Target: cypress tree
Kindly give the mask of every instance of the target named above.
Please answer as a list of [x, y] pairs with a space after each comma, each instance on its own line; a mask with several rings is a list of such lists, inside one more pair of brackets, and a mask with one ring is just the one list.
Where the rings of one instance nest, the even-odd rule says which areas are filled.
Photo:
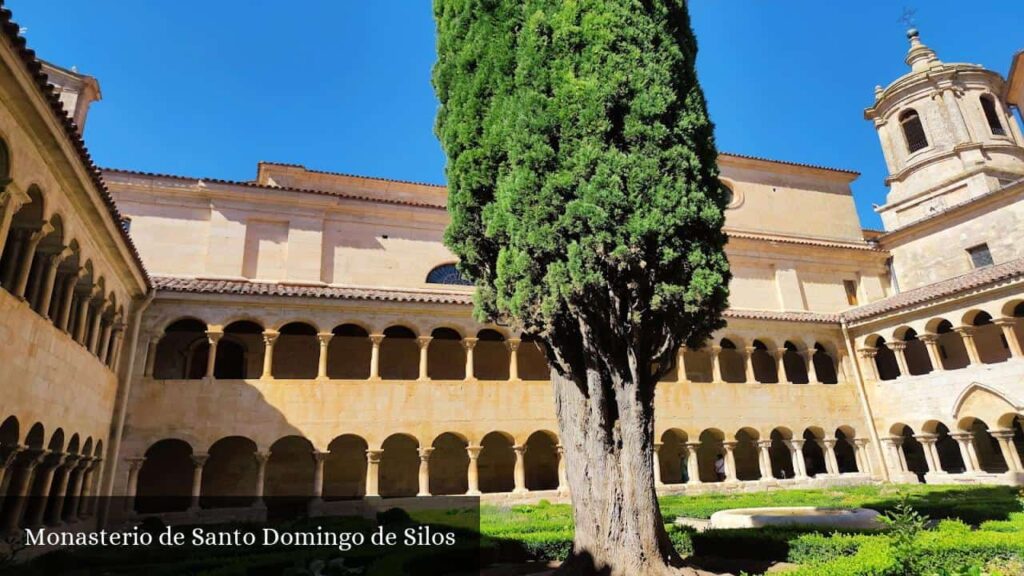
[[654, 392], [659, 379], [674, 369], [679, 346], [699, 347], [723, 322], [730, 275], [724, 251], [723, 210], [729, 199], [719, 182], [712, 126], [695, 70], [697, 47], [684, 0], [433, 0], [438, 32], [434, 85], [441, 103], [436, 128], [446, 154], [451, 222], [445, 242], [460, 259], [460, 270], [476, 284], [475, 313], [480, 321], [503, 319], [540, 339], [549, 361], [576, 525], [574, 551], [560, 569], [565, 574], [669, 574], [678, 559], [665, 532], [653, 485]]

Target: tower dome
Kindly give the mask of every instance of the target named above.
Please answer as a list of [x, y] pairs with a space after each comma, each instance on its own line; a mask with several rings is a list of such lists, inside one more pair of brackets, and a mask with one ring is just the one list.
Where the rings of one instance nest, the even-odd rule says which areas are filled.
[[1024, 176], [1024, 138], [1004, 98], [1004, 79], [997, 73], [974, 64], [945, 63], [922, 40], [916, 28], [906, 32], [910, 45], [905, 61], [911, 70], [885, 88], [876, 88], [874, 105], [865, 110], [865, 118], [873, 122], [878, 133], [889, 173], [885, 184], [890, 188], [884, 205], [877, 208], [887, 231], [901, 228], [955, 205], [996, 190]]

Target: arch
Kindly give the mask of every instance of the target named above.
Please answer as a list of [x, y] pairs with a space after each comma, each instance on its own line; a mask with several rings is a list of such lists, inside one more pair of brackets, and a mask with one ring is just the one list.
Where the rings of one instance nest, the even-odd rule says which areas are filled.
[[720, 349], [718, 361], [723, 382], [736, 383], [741, 383], [745, 382], [745, 359], [738, 347], [737, 343], [728, 338], [722, 338], [719, 343]]
[[265, 348], [263, 337], [264, 328], [261, 324], [248, 320], [240, 320], [231, 323], [224, 328], [224, 335], [218, 343], [214, 374], [217, 379], [236, 379], [257, 378], [261, 375]]
[[24, 445], [31, 449], [38, 450], [43, 448], [45, 439], [45, 428], [42, 423], [36, 422], [29, 430], [25, 438]]
[[47, 448], [50, 452], [59, 453], [63, 452], [64, 448], [65, 433], [64, 433], [63, 429], [58, 427], [52, 434], [48, 443], [47, 444]]
[[446, 495], [465, 494], [468, 490], [468, 479], [467, 472], [469, 464], [469, 456], [467, 450], [468, 442], [460, 435], [448, 431], [438, 436], [432, 443], [433, 450], [429, 460], [429, 490], [432, 495]]
[[6, 418], [0, 426], [0, 445], [7, 446], [15, 446], [19, 444], [21, 439], [20, 432], [20, 424], [16, 416], [12, 415]]
[[207, 323], [194, 318], [188, 317], [174, 321], [167, 326], [158, 344], [154, 364], [154, 379], [198, 379], [205, 376], [208, 358]]
[[317, 328], [311, 324], [297, 321], [286, 324], [278, 330], [279, 334], [273, 348], [273, 374], [275, 378], [286, 379], [313, 379], [317, 376], [319, 357], [319, 344]]
[[775, 478], [784, 479], [795, 477], [795, 471], [793, 465], [793, 459], [791, 447], [789, 443], [793, 437], [793, 433], [788, 428], [782, 427], [776, 427], [769, 434], [770, 440], [769, 455], [771, 463], [772, 474]]
[[979, 96], [979, 100], [982, 110], [990, 131], [992, 135], [1002, 136], [1006, 136], [1006, 132], [1000, 119], [997, 110], [996, 100], [989, 94], [983, 94]]
[[720, 430], [713, 428], [703, 430], [698, 438], [700, 443], [697, 449], [698, 467], [701, 482], [720, 482], [724, 481], [724, 476], [720, 476], [716, 471], [716, 462], [720, 457], [724, 457], [724, 450], [723, 443], [725, 436]]
[[928, 140], [920, 117], [916, 110], [911, 108], [903, 111], [899, 116], [899, 119], [908, 152], [912, 154], [928, 147]]
[[758, 444], [760, 437], [758, 430], [748, 427], [743, 427], [735, 435], [736, 445], [733, 452], [737, 479], [743, 481], [752, 481], [761, 479], [760, 466], [760, 450]]
[[419, 373], [419, 351], [416, 339], [416, 333], [408, 327], [397, 325], [384, 330], [385, 337], [380, 345], [380, 377], [385, 380], [417, 380]]
[[936, 435], [936, 449], [938, 453], [940, 466], [942, 470], [948, 473], [963, 473], [966, 469], [959, 447], [956, 441], [951, 437], [949, 428], [943, 422], [933, 421], [928, 421], [922, 427], [923, 430]]
[[419, 443], [415, 438], [407, 434], [397, 433], [386, 438], [382, 444], [383, 451], [379, 471], [380, 476], [379, 485], [379, 492], [382, 497], [403, 497], [414, 496], [418, 493]]
[[786, 340], [783, 346], [783, 364], [788, 383], [799, 384], [808, 384], [809, 380], [806, 363], [800, 349], [792, 341]]
[[822, 436], [819, 428], [806, 428], [802, 434], [804, 442], [802, 449], [802, 455], [808, 476], [813, 478], [820, 474], [827, 474], [826, 458], [821, 444], [820, 443]]
[[441, 327], [433, 330], [431, 334], [432, 338], [428, 350], [428, 376], [433, 379], [444, 380], [461, 380], [465, 378], [465, 351], [462, 345], [462, 334], [451, 328]]
[[925, 482], [925, 475], [929, 470], [923, 447], [915, 437], [915, 432], [911, 427], [904, 424], [899, 423], [893, 425], [890, 430], [893, 435], [902, 439], [901, 449], [903, 453], [906, 463], [907, 471], [915, 474], [920, 482]]
[[838, 384], [838, 376], [836, 366], [836, 360], [823, 344], [819, 343], [815, 343], [812, 359], [817, 379], [819, 383], [828, 384]]
[[547, 431], [537, 431], [530, 435], [526, 441], [525, 464], [526, 488], [532, 491], [558, 489], [558, 470], [559, 456], [557, 450], [557, 436]]
[[984, 384], [975, 382], [964, 388], [954, 401], [950, 413], [952, 417], [959, 419], [965, 414], [976, 415], [983, 418], [996, 419], [1007, 411], [1015, 412], [1024, 411], [1024, 403], [1017, 399], [999, 390]]
[[191, 499], [193, 468], [193, 448], [189, 443], [179, 439], [169, 438], [154, 442], [145, 453], [145, 459], [138, 475], [135, 503], [135, 510], [140, 513], [159, 513], [181, 511], [188, 509]]
[[999, 363], [1009, 360], [1011, 356], [1010, 348], [1001, 328], [994, 324], [992, 315], [984, 311], [977, 311], [972, 317], [971, 324], [975, 329], [973, 339], [981, 362], [987, 364]]
[[446, 263], [437, 266], [430, 270], [425, 278], [425, 282], [429, 284], [457, 285], [464, 286], [473, 286], [472, 282], [461, 274], [458, 269], [456, 263]]
[[9, 149], [4, 138], [0, 137], [0, 179], [6, 181], [10, 179], [11, 173], [11, 161]]
[[991, 434], [988, 424], [981, 418], [967, 417], [960, 420], [959, 426], [961, 430], [972, 433], [975, 453], [977, 457], [979, 468], [985, 472], [992, 473], [1006, 473], [1009, 469], [998, 441]]
[[69, 454], [78, 454], [81, 447], [81, 441], [80, 437], [78, 433], [74, 433], [70, 439], [69, 439], [66, 451]]
[[480, 444], [482, 448], [478, 461], [479, 488], [482, 493], [502, 493], [511, 492], [514, 487], [514, 469], [516, 457], [512, 447], [514, 443], [513, 437], [509, 433], [495, 431], [487, 434], [483, 437]]
[[521, 343], [518, 353], [518, 363], [520, 379], [530, 381], [546, 381], [550, 379], [551, 370], [544, 351], [542, 342], [535, 336], [528, 334], [522, 334]]
[[269, 517], [289, 517], [305, 511], [305, 505], [312, 496], [315, 467], [313, 456], [313, 446], [309, 440], [301, 436], [289, 435], [279, 439], [272, 444], [269, 451], [269, 457], [266, 465], [264, 490]]
[[689, 455], [686, 445], [688, 435], [680, 429], [669, 429], [662, 434], [660, 439], [662, 444], [659, 450], [660, 477], [662, 482], [666, 484], [684, 484], [689, 481], [687, 462]]
[[240, 436], [230, 436], [219, 439], [211, 445], [208, 451], [209, 456], [203, 468], [200, 505], [204, 508], [230, 508], [250, 506], [254, 502], [258, 470], [258, 464], [256, 459], [257, 445], [252, 439]]
[[351, 322], [334, 327], [332, 331], [333, 336], [328, 346], [328, 362], [327, 371], [329, 379], [339, 379], [362, 380], [368, 379], [370, 375], [370, 363], [372, 351], [372, 346], [367, 329]]
[[344, 434], [333, 439], [328, 446], [328, 452], [324, 464], [324, 475], [323, 496], [324, 500], [349, 500], [362, 498], [365, 494], [365, 483], [367, 468], [367, 454], [368, 444], [362, 437], [352, 434]]
[[755, 339], [752, 344], [753, 350], [751, 354], [751, 359], [755, 380], [761, 383], [779, 383], [778, 365], [774, 356], [774, 350], [769, 348], [769, 345], [760, 339]]
[[483, 329], [478, 332], [477, 336], [478, 340], [474, 349], [474, 372], [477, 379], [482, 380], [509, 380], [509, 372], [510, 354], [506, 345], [504, 336], [496, 330], [490, 329]]
[[912, 375], [921, 375], [930, 373], [933, 369], [927, 348], [924, 342], [920, 340], [916, 331], [909, 327], [904, 330], [901, 338], [906, 344], [904, 351], [909, 374]]
[[856, 455], [856, 450], [853, 442], [855, 438], [855, 432], [850, 426], [841, 426], [835, 430], [834, 436], [836, 441], [834, 449], [838, 471], [839, 474], [855, 473], [859, 472]]
[[876, 365], [877, 372], [880, 380], [893, 380], [899, 377], [901, 373], [899, 365], [893, 350], [886, 345], [886, 340], [880, 336], [876, 335], [872, 335], [866, 341], [867, 345], [875, 348], [877, 352], [874, 360]]
[[930, 322], [930, 331], [938, 336], [938, 345], [940, 358], [945, 369], [952, 370], [963, 368], [969, 365], [970, 361], [966, 347], [960, 334], [955, 331], [951, 322], [944, 318], [937, 318]]

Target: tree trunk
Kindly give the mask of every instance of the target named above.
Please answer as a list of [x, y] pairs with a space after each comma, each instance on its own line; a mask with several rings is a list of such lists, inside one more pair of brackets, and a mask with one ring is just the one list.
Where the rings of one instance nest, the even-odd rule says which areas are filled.
[[556, 573], [568, 575], [631, 576], [697, 574], [702, 572], [679, 568], [682, 562], [672, 545], [665, 530], [654, 487], [653, 464], [653, 401], [644, 401], [636, 383], [590, 369], [585, 381], [577, 382], [552, 371], [557, 413], [573, 507], [575, 530], [574, 551]]

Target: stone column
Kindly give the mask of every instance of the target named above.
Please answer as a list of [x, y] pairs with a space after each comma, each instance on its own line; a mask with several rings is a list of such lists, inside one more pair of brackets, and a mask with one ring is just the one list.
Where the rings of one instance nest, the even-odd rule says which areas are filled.
[[379, 467], [383, 450], [367, 450], [367, 471], [365, 497], [379, 497]]
[[516, 381], [520, 379], [519, 375], [518, 354], [518, 350], [521, 344], [521, 340], [516, 338], [511, 338], [505, 341], [505, 344], [509, 352], [509, 381]]
[[680, 347], [677, 353], [677, 383], [687, 383], [689, 380], [686, 370], [686, 366], [685, 355], [688, 349], [685, 345]]
[[152, 378], [154, 374], [156, 358], [158, 352], [158, 348], [161, 338], [161, 334], [153, 332], [149, 334], [148, 338], [146, 358], [144, 369], [144, 377]]
[[370, 368], [369, 380], [381, 380], [379, 369], [380, 353], [381, 345], [385, 336], [382, 334], [372, 334], [368, 336], [372, 345], [371, 349]]
[[879, 376], [877, 364], [875, 360], [878, 352], [877, 348], [866, 347], [858, 349], [861, 359], [861, 365], [865, 370], [865, 375], [868, 380], [875, 381], [879, 381]]
[[95, 457], [83, 456], [74, 468], [69, 471], [69, 487], [64, 506], [64, 518], [67, 524], [73, 524], [79, 521], [78, 515], [85, 470], [92, 466]]
[[[2, 255], [5, 248], [6, 241], [11, 230], [11, 224], [13, 220], [14, 213], [18, 211], [23, 203], [21, 199], [16, 197], [14, 191], [10, 188], [11, 184], [8, 180], [7, 182], [2, 183], [3, 188], [0, 192], [0, 255]], [[19, 251], [16, 249], [11, 252], [16, 255]]]
[[193, 454], [191, 458], [193, 465], [193, 470], [191, 490], [191, 502], [189, 511], [194, 513], [200, 511], [200, 499], [201, 495], [203, 471], [205, 464], [209, 458], [208, 454], [201, 453], [197, 454]]
[[75, 339], [80, 345], [87, 346], [87, 332], [89, 325], [90, 314], [89, 312], [91, 301], [91, 292], [85, 292], [80, 295], [78, 303], [78, 310], [76, 316]]
[[43, 282], [38, 305], [38, 312], [46, 319], [50, 319], [49, 310], [52, 301], [55, 283], [58, 269], [61, 263], [72, 253], [70, 249], [66, 248], [59, 253], [49, 256], [46, 267], [45, 277]]
[[808, 376], [808, 384], [818, 384], [820, 381], [817, 375], [813, 360], [816, 350], [812, 348], [813, 349], [805, 349], [800, 351], [800, 354], [803, 358]]
[[208, 356], [206, 371], [206, 378], [211, 380], [215, 378], [215, 372], [216, 354], [218, 343], [223, 336], [223, 331], [207, 330], [206, 334], [208, 338], [209, 345]]
[[961, 336], [964, 343], [971, 364], [981, 364], [980, 356], [975, 342], [973, 337], [976, 330], [976, 328], [972, 326], [962, 326], [953, 329]]
[[1009, 316], [1004, 318], [994, 319], [993, 323], [1001, 328], [1003, 336], [1007, 342], [1011, 353], [1011, 357], [1019, 359], [1024, 357], [1024, 350], [1022, 350], [1022, 345], [1015, 330], [1017, 319]]
[[311, 455], [314, 463], [314, 474], [312, 491], [313, 491], [313, 501], [322, 501], [323, 495], [324, 467], [325, 460], [329, 453], [316, 450], [313, 450]]
[[428, 367], [429, 346], [433, 338], [430, 336], [421, 336], [417, 338], [417, 342], [419, 349], [419, 374], [418, 379], [421, 381], [430, 381]]
[[106, 323], [103, 325], [97, 352], [97, 356], [101, 363], [105, 364], [110, 347], [113, 331], [113, 321]]
[[[2, 487], [4, 479], [8, 471], [12, 471], [12, 465], [19, 454], [25, 450], [25, 446], [19, 445], [0, 445], [0, 487]], [[0, 500], [0, 504], [2, 504], [2, 500]]]
[[78, 513], [78, 518], [87, 518], [93, 515], [95, 498], [91, 498], [94, 488], [94, 477], [99, 475], [103, 459], [95, 456], [90, 463], [83, 471], [83, 478]]
[[753, 355], [756, 350], [755, 346], [746, 346], [744, 349], [745, 373], [745, 379], [746, 383], [757, 383], [753, 363]]
[[479, 488], [479, 481], [478, 460], [483, 446], [475, 446], [467, 446], [466, 450], [469, 457], [469, 464], [467, 470], [467, 484], [468, 488], [466, 494], [470, 496], [478, 496], [482, 494]]
[[698, 449], [700, 445], [700, 442], [686, 442], [687, 452], [687, 470], [688, 480], [687, 484], [698, 485], [702, 483], [699, 471]]
[[513, 445], [513, 449], [515, 453], [514, 478], [514, 486], [513, 493], [519, 494], [528, 492], [525, 479], [525, 459], [526, 445]]
[[29, 305], [30, 309], [36, 310], [45, 267], [46, 267], [46, 261], [49, 256], [48, 252], [37, 251], [35, 259], [29, 277], [29, 283], [26, 290], [24, 299]]
[[1009, 473], [1014, 473], [1024, 471], [1019, 455], [1014, 444], [1014, 430], [991, 430], [990, 433], [998, 442], [1004, 459], [1008, 467]]
[[737, 444], [735, 441], [728, 441], [722, 443], [725, 453], [725, 466], [726, 482], [737, 482], [736, 469], [734, 450]]
[[101, 329], [103, 328], [103, 314], [106, 307], [106, 302], [102, 301], [92, 313], [93, 318], [90, 325], [90, 332], [87, 347], [92, 354], [98, 356], [99, 350], [99, 341]]
[[759, 451], [759, 464], [760, 480], [765, 481], [771, 480], [774, 478], [772, 470], [770, 452], [771, 444], [772, 444], [771, 440], [762, 440], [754, 442]]
[[889, 454], [888, 458], [890, 466], [895, 468], [897, 472], [902, 473], [907, 471], [903, 457], [901, 453], [901, 448], [903, 441], [903, 437], [892, 437], [888, 438], [883, 438], [882, 441], [886, 447]]
[[944, 371], [945, 369], [942, 360], [938, 342], [939, 336], [936, 334], [925, 333], [918, 336], [918, 339], [924, 343], [928, 352], [933, 371]]
[[37, 493], [31, 495], [33, 507], [28, 512], [25, 525], [34, 529], [42, 526], [45, 512], [48, 504], [55, 472], [64, 462], [66, 454], [62, 453], [51, 453], [46, 455], [36, 470], [36, 478], [34, 484], [39, 487]]
[[775, 362], [776, 360], [777, 380], [778, 383], [793, 383], [789, 379], [785, 368], [784, 357], [787, 350], [784, 348], [779, 348], [774, 351]]
[[42, 240], [54, 230], [53, 226], [49, 222], [45, 222], [40, 230], [36, 231], [30, 235], [23, 246], [20, 261], [20, 267], [13, 286], [13, 292], [15, 296], [24, 300], [30, 273], [35, 261], [37, 247]]
[[329, 344], [334, 335], [331, 333], [318, 333], [317, 337], [319, 344], [318, 371], [317, 378], [319, 380], [324, 380], [328, 379], [327, 369], [328, 367], [328, 358]]
[[433, 450], [432, 446], [418, 449], [420, 462], [418, 473], [418, 491], [417, 496], [422, 497], [431, 496], [429, 484], [429, 460]]
[[265, 329], [263, 333], [264, 348], [263, 369], [261, 379], [268, 380], [274, 379], [273, 372], [273, 363], [274, 347], [279, 334], [276, 330]]
[[19, 468], [11, 477], [6, 493], [5, 504], [9, 504], [3, 510], [3, 515], [0, 519], [0, 534], [8, 534], [18, 529], [35, 476], [35, 469], [49, 452], [45, 450], [29, 449], [22, 452], [15, 465]]
[[121, 323], [117, 323], [113, 326], [110, 344], [109, 358], [107, 363], [109, 368], [117, 374], [118, 368], [121, 356], [125, 324]]
[[964, 465], [966, 474], [972, 474], [978, 472], [979, 468], [972, 449], [973, 445], [973, 434], [970, 432], [956, 432], [949, 435], [957, 442]]
[[846, 363], [846, 351], [841, 347], [839, 347], [836, 352], [836, 358], [835, 360], [838, 373], [837, 374], [839, 382], [850, 382], [853, 380], [850, 375]]
[[476, 380], [474, 368], [474, 356], [473, 351], [478, 341], [478, 338], [472, 337], [467, 337], [462, 339], [461, 343], [465, 351], [465, 380], [469, 381]]
[[53, 526], [62, 524], [62, 518], [64, 503], [66, 498], [70, 473], [77, 465], [81, 456], [72, 454], [66, 457], [63, 464], [57, 470], [54, 477], [54, 498], [45, 517], [45, 524]]
[[660, 458], [659, 452], [663, 445], [663, 443], [653, 443], [653, 470], [655, 486], [660, 487], [664, 485], [661, 475]]
[[254, 499], [252, 507], [262, 509], [267, 508], [264, 500], [266, 468], [270, 455], [269, 453], [261, 452], [255, 452], [254, 455], [257, 465], [257, 470], [256, 481], [254, 489]]
[[712, 381], [718, 383], [723, 382], [720, 360], [721, 346], [717, 345], [711, 345], [710, 350], [712, 365]]
[[125, 504], [125, 511], [132, 512], [135, 507], [135, 500], [137, 493], [138, 474], [145, 460], [145, 457], [138, 457], [134, 458], [128, 458], [125, 460], [128, 464], [128, 473]]
[[60, 304], [60, 311], [58, 316], [57, 325], [60, 330], [70, 333], [70, 321], [73, 303], [74, 303], [74, 291], [85, 269], [80, 267], [76, 273], [69, 274], [67, 278], [63, 279], [63, 293]]
[[854, 449], [858, 472], [873, 476], [873, 473], [870, 454], [868, 452], [868, 439], [862, 438], [855, 438], [852, 442]]
[[787, 442], [791, 452], [792, 464], [794, 471], [795, 478], [807, 478], [807, 473], [802, 451], [805, 441], [801, 439], [795, 439]]
[[560, 444], [556, 445], [558, 460], [558, 465], [557, 469], [558, 475], [558, 491], [563, 494], [568, 493], [570, 489], [567, 474], [567, 469], [564, 446]]
[[893, 351], [898, 364], [901, 376], [906, 377], [910, 375], [907, 361], [905, 351], [907, 343], [904, 341], [885, 342], [886, 347]]
[[835, 449], [837, 443], [837, 439], [823, 439], [818, 441], [819, 445], [823, 452], [825, 457], [826, 469], [828, 475], [840, 475]]
[[[2, 270], [3, 274], [0, 285], [8, 287], [9, 291], [13, 290], [13, 286], [17, 276], [19, 262], [18, 259], [22, 252], [22, 247], [30, 231], [19, 229], [12, 229], [9, 234], [12, 240], [10, 244], [12, 257], [6, 268]], [[0, 241], [6, 241], [5, 235]]]
[[933, 434], [921, 433], [913, 436], [922, 446], [929, 472], [934, 473], [942, 473], [942, 469], [935, 445], [937, 441], [937, 436]]

